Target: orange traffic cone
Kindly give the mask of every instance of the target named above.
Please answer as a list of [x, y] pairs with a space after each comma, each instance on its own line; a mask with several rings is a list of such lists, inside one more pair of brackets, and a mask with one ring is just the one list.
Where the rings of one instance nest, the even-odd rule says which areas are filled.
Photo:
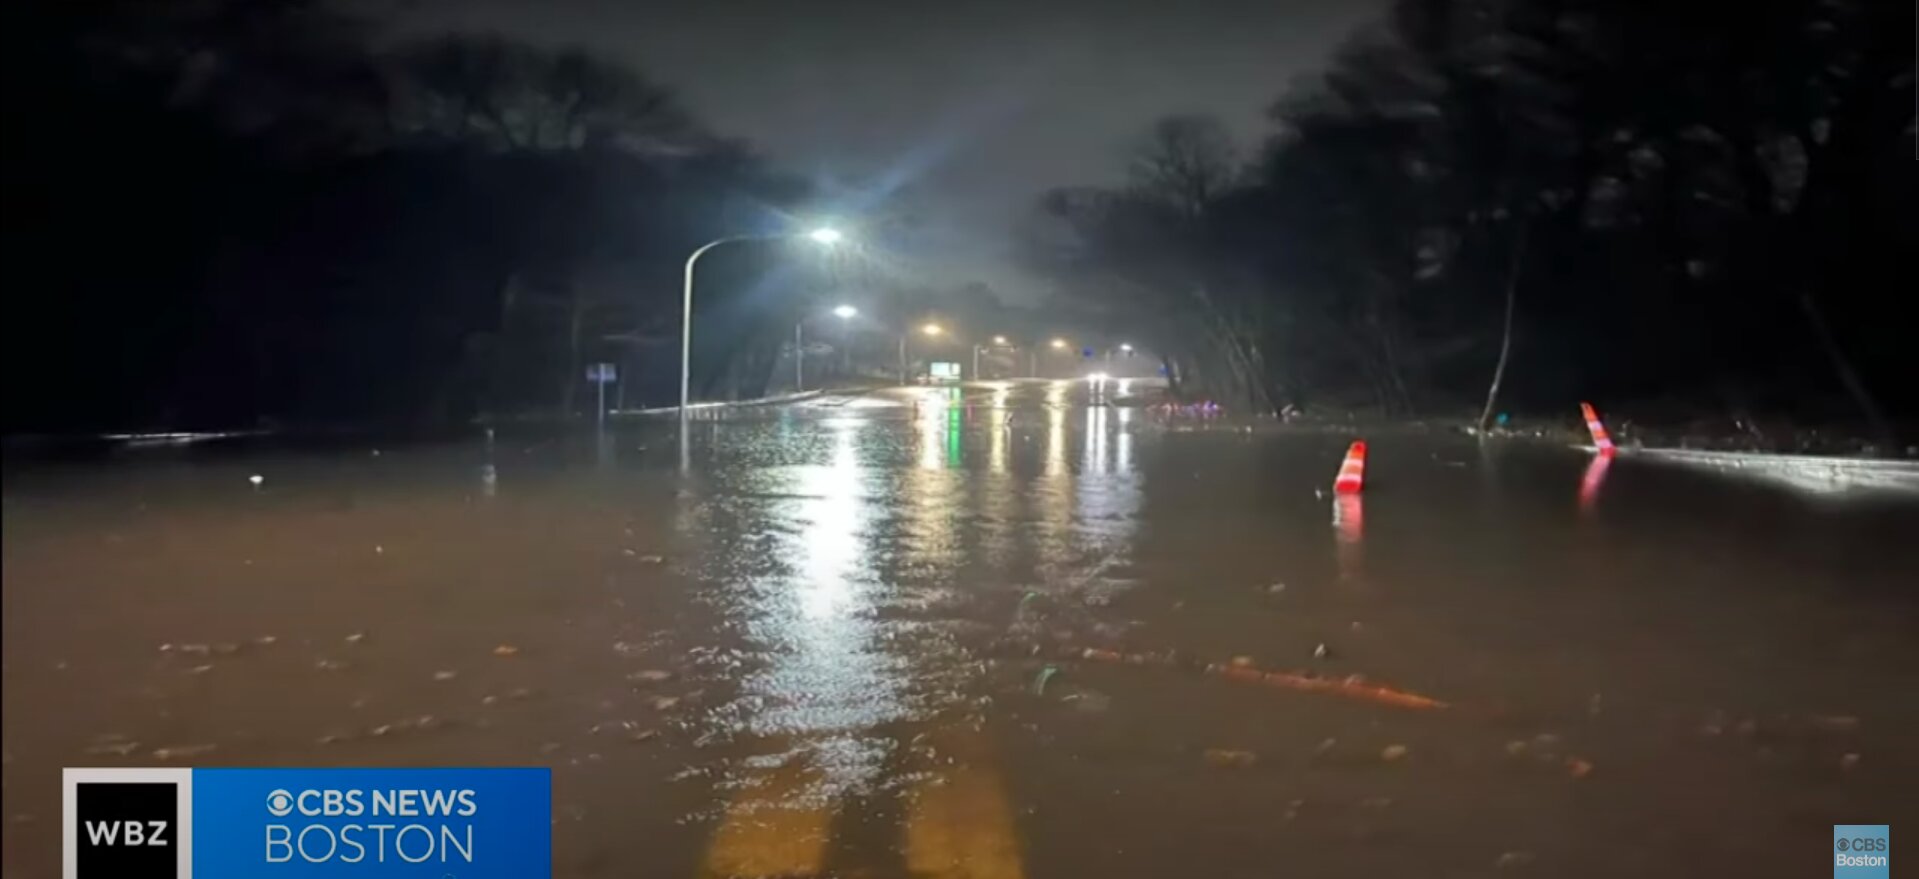
[[1362, 489], [1366, 449], [1366, 443], [1362, 440], [1353, 442], [1345, 457], [1335, 482], [1334, 488], [1337, 493], [1357, 493]]
[[1615, 448], [1593, 407], [1590, 403], [1582, 402], [1580, 405], [1595, 447], [1600, 453], [1605, 454], [1613, 452]]

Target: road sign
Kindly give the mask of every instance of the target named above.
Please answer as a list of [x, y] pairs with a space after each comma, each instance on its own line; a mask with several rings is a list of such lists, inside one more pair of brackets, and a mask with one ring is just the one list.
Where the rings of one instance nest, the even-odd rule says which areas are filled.
[[616, 382], [616, 369], [614, 363], [594, 363], [586, 365], [586, 379], [590, 382], [602, 384]]

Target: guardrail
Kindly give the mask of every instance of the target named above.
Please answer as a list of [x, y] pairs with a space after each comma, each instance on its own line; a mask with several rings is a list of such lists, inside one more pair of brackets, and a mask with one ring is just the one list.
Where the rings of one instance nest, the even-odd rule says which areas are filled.
[[[828, 392], [823, 389], [738, 401], [721, 401], [689, 404], [686, 408], [688, 412], [720, 410], [731, 408], [746, 408], [796, 402], [817, 397]], [[641, 409], [609, 410], [609, 414], [616, 417], [661, 415], [678, 413], [681, 408], [677, 406], [669, 406]]]

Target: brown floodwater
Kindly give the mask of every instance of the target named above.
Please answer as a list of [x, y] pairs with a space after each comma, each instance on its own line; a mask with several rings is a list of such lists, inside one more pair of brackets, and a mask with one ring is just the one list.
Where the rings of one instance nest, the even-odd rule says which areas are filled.
[[1490, 445], [1404, 429], [1370, 434], [1365, 492], [1337, 503], [1329, 488], [1351, 435], [1261, 428], [1156, 411], [1147, 385], [1036, 382], [825, 397], [807, 404], [700, 417], [683, 454], [670, 420], [564, 436], [508, 433], [462, 442], [292, 447], [267, 441], [122, 449], [77, 460], [9, 459], [4, 499], [4, 876], [57, 874], [61, 766], [538, 765], [554, 768], [554, 875], [569, 877], [855, 876], [951, 877], [1824, 875], [1833, 823], [1889, 823], [1919, 781], [1919, 503], [1901, 495], [1809, 492], [1534, 444]]

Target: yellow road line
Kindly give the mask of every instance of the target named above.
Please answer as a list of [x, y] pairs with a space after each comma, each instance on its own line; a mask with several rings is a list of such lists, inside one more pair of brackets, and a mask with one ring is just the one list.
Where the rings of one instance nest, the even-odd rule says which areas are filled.
[[955, 758], [955, 763], [941, 771], [941, 779], [922, 782], [915, 792], [906, 826], [906, 865], [916, 879], [1024, 879], [1023, 866], [1011, 808], [990, 744], [980, 733], [952, 734], [935, 743], [938, 752]]
[[811, 774], [798, 766], [788, 765], [771, 772], [761, 786], [739, 792], [727, 808], [726, 817], [710, 842], [701, 875], [710, 879], [764, 879], [813, 876], [822, 872], [835, 806], [825, 802], [810, 802], [802, 796]]

